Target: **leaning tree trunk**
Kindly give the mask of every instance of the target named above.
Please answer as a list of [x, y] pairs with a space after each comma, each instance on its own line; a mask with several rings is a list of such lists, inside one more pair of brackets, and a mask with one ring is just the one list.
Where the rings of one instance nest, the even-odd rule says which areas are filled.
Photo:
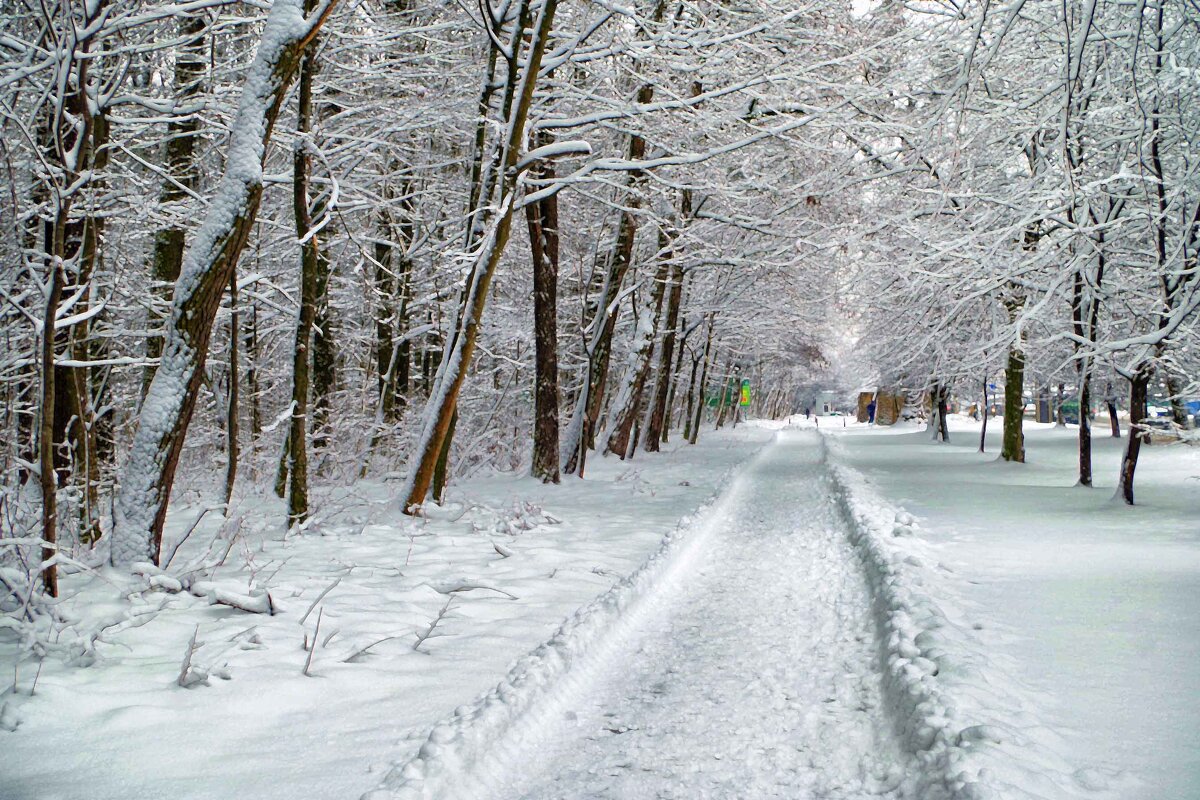
[[1105, 404], [1109, 415], [1111, 434], [1111, 438], [1120, 438], [1121, 436], [1117, 407], [1110, 384], [1106, 388]]
[[1141, 445], [1144, 439], [1148, 439], [1149, 433], [1143, 424], [1147, 414], [1148, 389], [1152, 368], [1147, 361], [1139, 365], [1130, 381], [1130, 434], [1127, 439], [1126, 446], [1122, 461], [1117, 494], [1129, 505], [1134, 505], [1134, 479]]
[[495, 226], [481, 244], [477, 258], [467, 278], [454, 339], [447, 349], [447, 357], [440, 363], [432, 392], [423, 415], [422, 431], [413, 455], [405, 488], [404, 513], [417, 513], [428, 493], [437, 461], [445, 443], [460, 391], [473, 355], [490, 285], [510, 236], [517, 191], [516, 164], [542, 60], [551, 31], [558, 0], [545, 0], [529, 45], [516, 102], [508, 122], [498, 171], [503, 181]]
[[175, 290], [161, 359], [143, 404], [134, 441], [122, 475], [121, 488], [115, 504], [111, 557], [114, 564], [123, 565], [148, 560], [158, 563], [169, 496], [186, 432], [201, 388], [213, 322], [223, 294], [254, 224], [263, 188], [262, 163], [272, 130], [302, 53], [338, 1], [328, 0], [301, 26], [302, 0], [274, 0], [256, 57], [248, 70], [232, 131], [225, 173], [204, 221], [184, 257]]
[[[568, 426], [566, 441], [561, 444], [562, 470], [568, 474], [581, 474], [586, 449], [595, 447], [595, 435], [604, 403], [612, 340], [618, 314], [616, 303], [624, 277], [631, 263], [638, 222], [637, 214], [643, 202], [641, 187], [645, 180], [645, 173], [637, 169], [627, 171], [626, 191], [628, 195], [618, 223], [618, 232], [608, 256], [606, 274], [601, 299], [597, 306], [596, 317], [591, 323], [594, 334], [587, 347], [588, 367], [584, 377], [584, 385]], [[625, 160], [636, 163], [644, 158], [646, 143], [642, 136], [630, 133]], [[649, 104], [653, 99], [655, 86], [649, 83], [640, 86], [635, 99], [639, 105]], [[658, 0], [650, 16], [655, 26], [662, 21], [666, 6], [665, 0]]]
[[659, 321], [662, 311], [665, 283], [671, 267], [669, 250], [665, 245], [665, 236], [660, 238], [660, 249], [665, 250], [653, 281], [650, 301], [643, 311], [643, 319], [639, 331], [641, 340], [633, 347], [626, 373], [626, 378], [612, 410], [612, 420], [606, 446], [606, 452], [616, 453], [623, 460], [630, 455], [630, 438], [634, 423], [639, 415], [646, 384], [652, 364]]

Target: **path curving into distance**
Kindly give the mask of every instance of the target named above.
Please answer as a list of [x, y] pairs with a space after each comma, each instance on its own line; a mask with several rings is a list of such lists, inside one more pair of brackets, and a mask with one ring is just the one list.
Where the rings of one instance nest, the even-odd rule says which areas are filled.
[[785, 430], [762, 456], [752, 461], [721, 521], [691, 565], [644, 599], [631, 624], [624, 627], [591, 667], [558, 696], [554, 716], [497, 758], [488, 796], [528, 800], [663, 800], [898, 797], [904, 763], [882, 706], [869, 592], [828, 486], [816, 433]]

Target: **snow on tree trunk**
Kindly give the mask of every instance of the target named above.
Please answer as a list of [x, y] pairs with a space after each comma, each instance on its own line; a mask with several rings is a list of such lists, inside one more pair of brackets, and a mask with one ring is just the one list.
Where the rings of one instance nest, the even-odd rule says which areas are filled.
[[147, 560], [158, 563], [163, 528], [175, 470], [202, 381], [213, 322], [223, 294], [254, 223], [263, 188], [263, 162], [272, 129], [304, 49], [338, 1], [327, 0], [306, 20], [300, 0], [273, 0], [254, 62], [249, 67], [231, 134], [225, 172], [195, 238], [185, 254], [173, 297], [171, 319], [165, 335], [162, 359], [147, 392], [115, 505], [111, 560], [119, 566]]
[[674, 373], [678, 371], [678, 364], [673, 368], [675, 357], [677, 329], [682, 296], [683, 274], [672, 254], [672, 265], [662, 348], [651, 411], [647, 425], [643, 449], [648, 452], [658, 452], [665, 436], [669, 418], [670, 390], [673, 384]]
[[630, 435], [641, 405], [642, 397], [653, 359], [658, 318], [662, 314], [663, 290], [669, 264], [666, 260], [662, 260], [655, 276], [650, 299], [640, 316], [620, 389], [614, 401], [607, 434], [605, 452], [614, 453], [624, 460], [629, 454]]
[[503, 182], [496, 220], [490, 232], [479, 244], [473, 266], [467, 278], [455, 336], [439, 366], [422, 419], [422, 430], [409, 464], [408, 475], [404, 489], [404, 513], [414, 513], [424, 502], [457, 405], [457, 399], [473, 355], [490, 285], [510, 236], [517, 191], [517, 174], [515, 168], [542, 60], [550, 35], [558, 0], [544, 0], [521, 75], [517, 102], [507, 122], [500, 163], [503, 174]]
[[[197, 186], [196, 149], [200, 139], [200, 114], [189, 114], [168, 123], [165, 156], [165, 174], [159, 199], [160, 206], [169, 208], [184, 201]], [[182, 40], [175, 59], [174, 76], [175, 99], [178, 104], [186, 107], [202, 96], [204, 76], [209, 54], [204, 33], [208, 22], [202, 13], [182, 15], [179, 25]], [[181, 213], [156, 232], [152, 257], [152, 274], [155, 281], [148, 321], [153, 329], [163, 323], [163, 310], [157, 306], [166, 306], [170, 299], [166, 294], [179, 276], [185, 249], [185, 232]], [[158, 359], [162, 354], [163, 339], [153, 334], [146, 342], [147, 360]], [[152, 363], [144, 368], [142, 379], [142, 396], [148, 391], [156, 367]]]

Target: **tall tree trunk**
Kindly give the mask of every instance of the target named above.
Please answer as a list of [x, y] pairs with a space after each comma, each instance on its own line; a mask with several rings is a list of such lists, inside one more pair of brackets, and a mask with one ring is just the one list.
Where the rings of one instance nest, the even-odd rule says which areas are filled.
[[236, 481], [239, 456], [239, 350], [240, 316], [236, 269], [230, 276], [229, 288], [230, 306], [229, 367], [226, 429], [227, 441], [227, 460], [224, 495], [227, 517], [229, 513], [229, 507]]
[[666, 319], [663, 327], [664, 335], [651, 413], [648, 421], [643, 449], [648, 452], [659, 452], [661, 442], [665, 441], [669, 417], [670, 389], [673, 382], [673, 365], [682, 293], [683, 273], [677, 261], [672, 257]]
[[699, 385], [699, 391], [694, 413], [690, 421], [691, 427], [688, 442], [693, 445], [697, 443], [700, 425], [706, 401], [709, 368], [716, 355], [712, 350], [715, 320], [710, 319], [705, 345]]
[[[534, 420], [531, 474], [545, 483], [560, 483], [559, 448], [559, 400], [557, 338], [557, 284], [559, 265], [559, 242], [557, 194], [526, 205], [526, 210], [533, 266], [535, 355]], [[544, 162], [534, 167], [534, 176], [541, 180], [552, 180], [556, 174], [552, 163]], [[530, 143], [534, 147], [549, 145], [552, 140], [549, 134], [543, 132]]]
[[247, 388], [250, 404], [250, 430], [253, 450], [253, 443], [262, 435], [261, 408], [257, 366], [258, 356], [258, 322], [257, 305], [251, 296], [250, 313], [248, 317], [248, 323], [244, 335], [247, 365], [246, 372]]
[[1090, 368], [1081, 368], [1080, 372], [1081, 378], [1078, 394], [1079, 427], [1078, 434], [1078, 485], [1089, 487], [1093, 486], [1092, 458], [1091, 403], [1091, 387]]
[[979, 446], [979, 452], [984, 454], [985, 450], [987, 426], [990, 411], [988, 381], [986, 374], [983, 381], [983, 388], [982, 421]]
[[668, 390], [668, 394], [660, 439], [662, 444], [668, 443], [673, 419], [676, 409], [677, 396], [686, 345], [687, 327], [686, 318], [681, 318], [676, 338], [683, 332], [683, 336], [675, 347], [676, 356], [672, 371]]
[[640, 342], [635, 334], [635, 343], [626, 372], [626, 380], [615, 400], [609, 434], [606, 444], [606, 452], [614, 453], [624, 460], [630, 453], [630, 437], [635, 421], [639, 418], [646, 383], [652, 366], [657, 333], [662, 310], [666, 280], [671, 268], [671, 258], [665, 234], [660, 237], [660, 249], [663, 253], [658, 265], [651, 289], [651, 297], [643, 312]]
[[43, 318], [41, 352], [42, 386], [40, 402], [41, 412], [38, 441], [39, 469], [39, 483], [41, 491], [42, 511], [41, 517], [43, 548], [42, 552], [43, 564], [41, 572], [44, 591], [52, 597], [58, 597], [57, 569], [55, 564], [57, 553], [57, 522], [58, 518], [57, 497], [58, 485], [54, 455], [55, 377], [55, 322], [61, 300], [64, 280], [61, 252], [61, 231], [64, 220], [63, 208], [59, 215], [60, 224], [55, 225], [54, 249], [50, 251], [47, 299]]
[[935, 382], [930, 393], [931, 411], [930, 429], [932, 433], [931, 438], [935, 441], [949, 442], [948, 421], [948, 399], [949, 389], [943, 384]]
[[525, 141], [525, 128], [542, 60], [551, 31], [558, 0], [544, 0], [528, 49], [519, 89], [515, 91], [517, 100], [508, 121], [497, 173], [503, 180], [495, 228], [483, 242], [465, 284], [462, 304], [453, 339], [446, 350], [448, 358], [443, 359], [423, 417], [422, 431], [413, 455], [405, 488], [404, 513], [415, 513], [424, 502], [456, 409], [457, 399], [473, 355], [490, 285], [510, 236], [517, 191], [516, 167], [521, 143]]
[[[311, 378], [313, 331], [319, 297], [320, 254], [317, 235], [313, 230], [312, 210], [308, 191], [311, 168], [311, 157], [308, 138], [311, 131], [313, 82], [316, 70], [314, 54], [317, 45], [313, 46], [300, 57], [297, 122], [297, 141], [293, 155], [293, 212], [297, 236], [300, 241], [300, 303], [293, 356], [293, 377], [291, 421], [288, 439], [288, 526], [298, 526], [308, 519], [308, 442], [309, 394]], [[306, 11], [310, 11], [311, 0], [305, 0]]]
[[[56, 362], [61, 337], [66, 355], [86, 355], [86, 334], [78, 323], [58, 330], [58, 317], [65, 290], [73, 283], [83, 294], [84, 307], [99, 244], [99, 234], [92, 214], [81, 222], [72, 219], [72, 211], [81, 194], [97, 184], [96, 136], [106, 139], [107, 127], [102, 120], [99, 135], [89, 89], [93, 26], [108, 4], [102, 1], [81, 8], [81, 17], [67, 10], [62, 21], [73, 28], [71, 40], [54, 64], [54, 88], [43, 98], [37, 137], [52, 173], [53, 191], [47, 186], [44, 201], [54, 216], [42, 225], [42, 255], [46, 268], [46, 293], [40, 343], [41, 390], [37, 445], [41, 499], [42, 556], [41, 575], [44, 593], [58, 597], [58, 487], [67, 472], [59, 473], [58, 445], [68, 439], [68, 427], [75, 425], [76, 462], [94, 460], [90, 447], [91, 416], [87, 408], [88, 382]], [[84, 482], [85, 506], [91, 506], [89, 494], [95, 490], [92, 472], [85, 468], [79, 476]], [[88, 528], [89, 512], [85, 511], [85, 538], [99, 533]]]
[[332, 275], [332, 264], [328, 252], [319, 249], [317, 262], [316, 303], [313, 334], [312, 393], [313, 423], [313, 448], [318, 451], [327, 450], [330, 434], [331, 412], [336, 384], [336, 328], [333, 316], [330, 312], [329, 288]]
[[1003, 428], [1003, 438], [1001, 456], [1005, 461], [1025, 462], [1023, 430], [1023, 385], [1025, 358], [1019, 342], [1010, 348], [1005, 371], [1005, 393]]
[[731, 389], [731, 379], [730, 375], [732, 368], [732, 361], [727, 358], [723, 376], [722, 387], [717, 409], [714, 430], [718, 430], [723, 427], [728, 406], [728, 402]]
[[1118, 415], [1118, 411], [1112, 389], [1111, 384], [1106, 385], [1105, 402], [1109, 415], [1111, 434], [1112, 438], [1121, 438], [1120, 425]]
[[121, 566], [148, 559], [158, 564], [163, 526], [176, 467], [201, 385], [215, 313], [255, 221], [263, 186], [262, 159], [287, 88], [295, 73], [303, 51], [333, 8], [337, 0], [328, 0], [303, 24], [298, 24], [302, 7], [299, 0], [274, 0], [255, 59], [248, 70], [238, 112], [233, 125], [226, 171], [205, 220], [184, 257], [174, 295], [161, 362], [147, 393], [113, 513], [112, 562]]
[[[97, 420], [92, 399], [92, 370], [86, 366], [55, 366], [55, 441], [57, 451], [64, 455], [69, 452], [72, 465], [64, 465], [60, 480], [69, 473], [79, 488], [79, 540], [91, 546], [101, 538], [99, 487], [101, 476], [97, 440]], [[91, 283], [100, 261], [104, 216], [90, 209], [81, 222], [67, 224], [68, 242], [65, 249], [68, 260], [78, 257], [73, 286], [63, 286], [64, 292], [77, 291], [83, 293], [74, 306], [84, 312], [91, 303]], [[91, 145], [85, 151], [90, 158], [93, 176], [89, 182], [89, 193], [94, 195], [103, 191], [104, 177], [109, 161], [108, 149], [110, 126], [105, 109], [99, 108], [91, 117], [90, 135]], [[78, 362], [86, 363], [91, 357], [90, 320], [71, 324], [59, 334], [65, 340], [63, 350]]]
[[1122, 461], [1117, 494], [1129, 505], [1134, 505], [1134, 479], [1141, 445], [1150, 435], [1143, 423], [1147, 415], [1148, 387], [1153, 370], [1149, 362], [1143, 362], [1136, 370], [1130, 381], [1130, 431]]
[[1176, 374], [1167, 374], [1164, 379], [1168, 391], [1172, 420], [1175, 425], [1182, 430], [1187, 430], [1191, 428], [1190, 418], [1183, 398], [1184, 385]]
[[692, 358], [688, 386], [688, 391], [685, 399], [684, 408], [684, 423], [683, 436], [685, 441], [690, 440], [696, 388], [697, 374], [703, 356], [698, 354]]
[[[604, 404], [613, 336], [619, 313], [617, 302], [625, 276], [631, 263], [638, 222], [637, 215], [643, 203], [642, 190], [646, 173], [637, 169], [626, 171], [626, 200], [619, 219], [617, 235], [607, 256], [606, 271], [603, 290], [590, 326], [593, 332], [587, 348], [588, 368], [584, 380], [584, 386], [568, 427], [567, 439], [561, 448], [562, 468], [566, 474], [575, 474], [579, 469], [584, 449], [595, 449], [595, 436]], [[630, 161], [635, 162], [644, 159], [646, 143], [643, 137], [630, 133], [625, 157]], [[649, 104], [654, 98], [654, 85], [647, 83], [639, 87], [636, 97], [637, 104]], [[657, 0], [650, 19], [656, 24], [662, 21], [666, 6], [665, 0]]]

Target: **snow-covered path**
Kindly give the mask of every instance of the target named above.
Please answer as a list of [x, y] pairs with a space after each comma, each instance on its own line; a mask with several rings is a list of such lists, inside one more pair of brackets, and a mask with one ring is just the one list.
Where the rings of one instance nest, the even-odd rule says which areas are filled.
[[518, 752], [508, 752], [494, 796], [530, 798], [839, 798], [890, 795], [901, 778], [900, 760], [881, 708], [868, 591], [829, 493], [815, 433], [787, 431], [750, 467], [698, 557], [646, 598], [596, 661], [559, 698], [555, 722], [524, 738]]

